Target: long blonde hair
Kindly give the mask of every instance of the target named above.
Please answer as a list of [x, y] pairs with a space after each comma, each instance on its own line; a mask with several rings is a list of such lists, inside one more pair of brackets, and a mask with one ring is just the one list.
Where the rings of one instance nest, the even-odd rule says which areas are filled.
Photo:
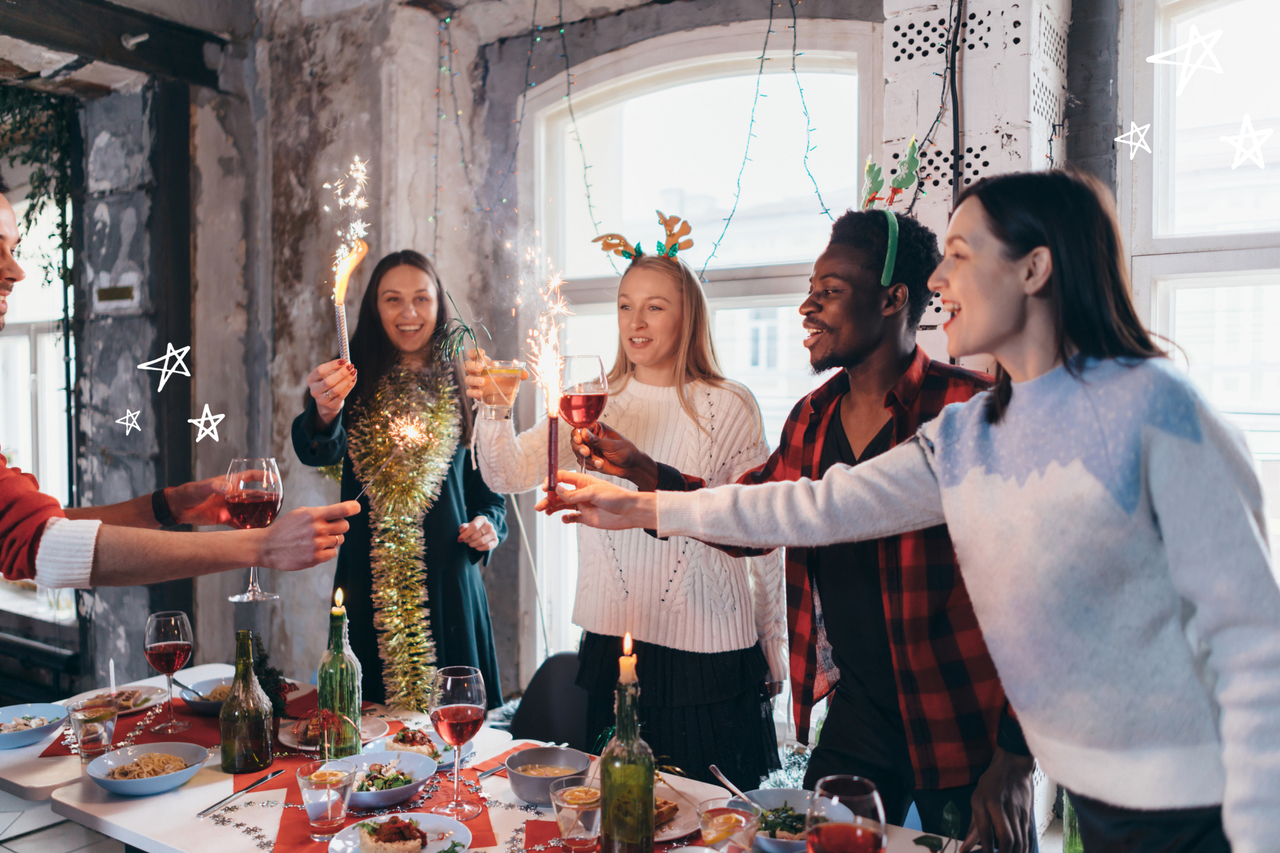
[[[619, 282], [619, 291], [628, 273], [637, 270], [651, 270], [667, 276], [676, 286], [681, 295], [682, 318], [681, 339], [683, 345], [677, 350], [675, 370], [677, 394], [683, 411], [703, 432], [709, 434], [703, 425], [686, 388], [689, 382], [700, 381], [717, 388], [729, 387], [729, 382], [720, 368], [710, 328], [710, 314], [705, 293], [696, 274], [682, 259], [642, 255], [633, 259]], [[620, 334], [614, 363], [607, 377], [611, 395], [621, 392], [634, 375], [635, 366], [627, 354]], [[731, 386], [730, 391], [742, 399], [747, 408], [758, 413], [758, 407]], [[757, 429], [764, 430], [757, 413]]]

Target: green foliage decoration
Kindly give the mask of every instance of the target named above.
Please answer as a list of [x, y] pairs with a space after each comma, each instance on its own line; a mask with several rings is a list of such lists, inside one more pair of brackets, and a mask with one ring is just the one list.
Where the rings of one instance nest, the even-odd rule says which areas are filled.
[[71, 123], [74, 119], [76, 103], [69, 98], [12, 85], [0, 85], [0, 159], [6, 159], [10, 167], [19, 166], [30, 167], [28, 203], [20, 226], [23, 233], [29, 233], [46, 207], [52, 204], [59, 213], [55, 234], [58, 257], [41, 259], [46, 283], [56, 277], [65, 286], [70, 284], [69, 252], [71, 247], [69, 204], [71, 192]]

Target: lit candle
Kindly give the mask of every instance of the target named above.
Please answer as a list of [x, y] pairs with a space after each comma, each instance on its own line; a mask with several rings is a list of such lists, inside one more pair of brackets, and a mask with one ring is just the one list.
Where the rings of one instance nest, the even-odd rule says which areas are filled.
[[338, 588], [335, 593], [334, 599], [335, 603], [331, 610], [331, 616], [345, 616], [345, 609], [343, 606], [343, 593], [340, 587]]
[[619, 683], [630, 684], [637, 682], [636, 669], [636, 655], [632, 654], [632, 638], [630, 633], [626, 631], [623, 642], [623, 655], [620, 659], [620, 674]]

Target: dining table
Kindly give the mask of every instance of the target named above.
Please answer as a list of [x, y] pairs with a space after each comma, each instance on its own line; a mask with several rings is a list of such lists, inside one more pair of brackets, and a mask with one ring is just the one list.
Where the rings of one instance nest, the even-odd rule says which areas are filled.
[[[328, 843], [299, 839], [297, 825], [301, 813], [285, 814], [299, 806], [286, 802], [286, 791], [278, 782], [247, 792], [207, 818], [196, 815], [244, 786], [238, 777], [222, 772], [216, 751], [192, 779], [172, 791], [140, 798], [111, 794], [86, 776], [78, 756], [42, 756], [61, 730], [30, 746], [0, 751], [0, 788], [29, 801], [51, 799], [54, 813], [124, 843], [127, 849], [159, 853], [256, 853], [263, 851], [327, 851]], [[477, 836], [470, 849], [507, 853], [566, 853], [557, 842], [557, 833], [551, 808], [528, 805], [515, 796], [503, 772], [470, 783], [480, 786], [485, 818], [467, 822]], [[516, 749], [545, 744], [524, 739], [514, 744], [508, 732], [486, 725], [473, 740], [474, 752], [464, 760], [464, 768], [486, 768]], [[689, 810], [702, 800], [729, 793], [718, 786], [664, 774], [665, 795]], [[887, 832], [889, 853], [918, 853], [922, 848], [913, 843], [920, 833], [891, 825]], [[364, 714], [429, 729], [428, 715], [374, 706]], [[203, 664], [181, 671], [185, 683], [233, 675], [234, 668], [225, 664]], [[448, 768], [438, 770], [440, 791], [450, 794], [454, 782]], [[164, 686], [163, 676], [127, 685]], [[678, 846], [679, 842], [658, 847], [661, 852]], [[285, 758], [275, 764], [292, 768]], [[700, 844], [696, 836], [682, 843]]]

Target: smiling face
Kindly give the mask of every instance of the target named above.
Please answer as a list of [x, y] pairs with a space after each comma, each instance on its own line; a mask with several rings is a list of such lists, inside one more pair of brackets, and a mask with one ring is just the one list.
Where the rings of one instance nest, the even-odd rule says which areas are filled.
[[962, 203], [952, 216], [946, 235], [944, 258], [929, 280], [929, 287], [938, 293], [951, 317], [944, 325], [948, 340], [948, 354], [953, 358], [988, 352], [1004, 363], [1000, 353], [1023, 346], [1033, 294], [1040, 289], [1034, 286], [1040, 274], [1033, 269], [1037, 250], [1023, 259], [1012, 261], [1007, 258], [1005, 247], [991, 230], [981, 203], [977, 198], [969, 198]]
[[638, 268], [630, 271], [623, 277], [619, 287], [617, 306], [619, 334], [625, 354], [635, 366], [636, 379], [647, 384], [665, 385], [674, 382], [674, 372], [683, 338], [683, 299], [679, 288], [671, 276], [657, 270]]
[[436, 324], [439, 307], [436, 284], [426, 272], [414, 266], [402, 265], [393, 268], [384, 274], [378, 286], [377, 305], [382, 325], [390, 341], [401, 353], [419, 353], [429, 344]]
[[887, 320], [906, 309], [907, 287], [900, 283], [887, 288], [881, 286], [879, 273], [871, 270], [871, 259], [865, 250], [833, 243], [815, 261], [808, 296], [799, 308], [807, 335], [802, 344], [808, 349], [812, 369], [817, 374], [834, 367], [845, 368], [858, 366], [892, 334], [901, 334], [898, 325]]
[[7, 299], [17, 282], [25, 279], [25, 273], [14, 256], [14, 252], [20, 240], [15, 213], [6, 198], [0, 194], [0, 331], [4, 328], [8, 305]]

